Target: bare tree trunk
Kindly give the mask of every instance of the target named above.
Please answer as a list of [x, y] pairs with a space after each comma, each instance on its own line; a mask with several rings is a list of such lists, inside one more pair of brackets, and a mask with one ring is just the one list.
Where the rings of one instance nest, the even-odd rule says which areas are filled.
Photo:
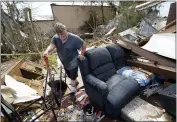
[[[37, 34], [34, 32], [36, 32], [34, 27], [32, 18], [31, 9], [29, 9], [28, 13], [29, 11], [29, 16], [31, 25], [32, 31], [33, 34], [36, 39], [37, 42], [39, 40]], [[38, 52], [40, 52], [38, 48], [38, 43], [37, 43], [33, 45], [35, 46], [35, 47]], [[37, 44], [37, 45], [36, 46], [36, 44]]]
[[[22, 39], [22, 37], [20, 33], [20, 25], [15, 19], [15, 14], [17, 7], [16, 9], [15, 3], [11, 4], [9, 2], [5, 2], [6, 6], [7, 4], [7, 10], [8, 8], [9, 15], [6, 14], [3, 10], [1, 11], [2, 15], [2, 21], [4, 22], [6, 29], [7, 30], [5, 34], [6, 36], [5, 40], [6, 39], [9, 39], [5, 41], [11, 42], [12, 46], [13, 44], [13, 50], [14, 48], [16, 53], [16, 51], [19, 52], [24, 51], [23, 44], [21, 43]], [[12, 16], [9, 16], [10, 15]]]
[[[21, 14], [18, 9], [16, 5], [17, 2], [13, 2], [15, 1], [11, 2], [3, 2], [3, 3], [7, 8], [7, 13], [5, 13], [3, 9], [1, 9], [2, 21], [1, 19], [2, 25], [2, 29], [1, 33], [2, 37], [2, 41], [3, 51], [8, 51], [3, 53], [19, 52], [23, 53], [24, 52], [40, 52], [41, 46], [43, 51], [43, 39], [38, 31], [40, 29], [36, 27], [33, 22], [31, 12], [29, 9], [29, 8], [24, 9], [24, 13], [25, 19], [26, 21], [21, 24], [19, 21], [20, 15]], [[20, 33], [23, 32], [24, 34]]]

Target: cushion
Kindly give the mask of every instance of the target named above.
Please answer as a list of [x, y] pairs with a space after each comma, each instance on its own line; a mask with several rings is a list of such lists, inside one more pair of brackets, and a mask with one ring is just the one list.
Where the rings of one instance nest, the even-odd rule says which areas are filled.
[[112, 60], [111, 56], [108, 50], [104, 47], [100, 47], [96, 48], [86, 51], [86, 54], [85, 54], [88, 59], [90, 68], [92, 70], [94, 70], [100, 66], [105, 65], [103, 64], [111, 63], [112, 61]]
[[116, 70], [114, 64], [113, 64], [111, 56], [109, 52], [106, 48], [107, 47], [98, 47], [100, 48], [95, 48], [91, 50], [88, 50], [85, 55], [88, 59], [90, 70], [93, 72], [91, 72], [94, 76], [103, 81], [107, 81], [112, 75], [116, 74]]
[[121, 82], [126, 79], [128, 79], [126, 77], [121, 75], [116, 74], [114, 75], [109, 79], [107, 80], [109, 81], [106, 81], [109, 91], [110, 90], [114, 87], [115, 87], [117, 83]]
[[[124, 80], [124, 77], [122, 81], [118, 81], [118, 83], [113, 87], [112, 88], [109, 92], [106, 99], [109, 104], [113, 106], [112, 107], [118, 112], [116, 113], [120, 113], [121, 109], [122, 108], [135, 97], [138, 93], [140, 88], [138, 84], [135, 80], [126, 78]], [[117, 76], [113, 76], [117, 78], [119, 77]], [[122, 78], [121, 76], [120, 79]]]
[[127, 50], [122, 48], [122, 47], [119, 46], [115, 44], [110, 44], [112, 45], [109, 45], [106, 47], [110, 53], [114, 64], [116, 69], [117, 69], [117, 70], [126, 65], [127, 56], [126, 53], [127, 55]]
[[82, 76], [84, 76], [90, 73], [90, 71], [87, 57], [86, 56], [84, 60], [80, 60], [78, 57], [78, 63]]
[[106, 64], [95, 69], [95, 70], [91, 73], [99, 79], [103, 81], [107, 81], [112, 75], [116, 73], [116, 70], [113, 63], [108, 63]]
[[92, 75], [90, 75], [90, 74], [86, 76], [86, 78], [85, 83], [86, 83], [96, 90], [98, 92], [103, 95], [105, 95], [108, 91], [107, 84], [104, 82], [100, 80]]

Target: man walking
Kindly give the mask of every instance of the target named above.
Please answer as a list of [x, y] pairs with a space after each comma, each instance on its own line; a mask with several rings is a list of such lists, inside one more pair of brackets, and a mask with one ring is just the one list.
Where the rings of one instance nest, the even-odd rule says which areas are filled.
[[[68, 32], [67, 33], [66, 26], [59, 22], [55, 24], [54, 29], [56, 33], [53, 37], [50, 45], [49, 45], [44, 53], [45, 57], [46, 56], [56, 48], [58, 56], [62, 63], [64, 67], [66, 73], [71, 80], [70, 81], [69, 87], [70, 87], [72, 93], [74, 93], [76, 92], [76, 88], [78, 84], [77, 78], [78, 76], [78, 64], [77, 59], [78, 55], [81, 61], [82, 60], [84, 59], [84, 54], [86, 50], [86, 45], [82, 39], [78, 36], [72, 33]], [[79, 56], [78, 50], [81, 50], [81, 54]]]

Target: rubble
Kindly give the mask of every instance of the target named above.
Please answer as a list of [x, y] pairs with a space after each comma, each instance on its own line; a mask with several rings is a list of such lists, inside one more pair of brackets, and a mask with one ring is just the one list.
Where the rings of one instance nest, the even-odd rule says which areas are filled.
[[103, 37], [104, 35], [107, 36], [111, 34], [112, 32], [116, 30], [119, 24], [119, 22], [117, 18], [115, 18], [111, 20], [105, 25], [99, 25], [95, 30], [93, 34], [93, 37]]
[[5, 79], [5, 75], [9, 75], [13, 77], [15, 79], [19, 81], [24, 83], [29, 86], [35, 90], [37, 90], [38, 94], [41, 95], [42, 93], [43, 81], [43, 77], [44, 77], [42, 73], [42, 69], [43, 70], [45, 69], [41, 67], [33, 62], [32, 62], [28, 60], [27, 60], [22, 59], [17, 62], [5, 72], [1, 76], [2, 84], [4, 84]]
[[15, 92], [13, 89], [7, 86], [3, 85], [1, 85], [1, 94], [6, 101], [10, 104], [14, 102], [14, 98], [15, 99], [13, 95]]
[[142, 19], [142, 21], [141, 21], [139, 26], [140, 26], [137, 30], [137, 32], [136, 33], [141, 36], [146, 37], [148, 37], [153, 34], [157, 32], [164, 27], [165, 27], [167, 19], [166, 18], [158, 17], [155, 12], [155, 14], [153, 13], [151, 13], [151, 14]]
[[6, 85], [15, 91], [15, 94], [13, 94], [15, 97], [15, 99], [13, 103], [14, 104], [22, 102], [25, 102], [40, 98], [40, 97], [35, 90], [32, 89], [28, 86], [15, 80], [14, 78], [8, 75], [5, 76], [5, 81]]
[[[100, 121], [107, 118], [104, 113], [91, 104], [89, 97], [86, 93], [83, 84], [77, 89], [76, 96], [76, 101], [71, 101], [71, 94], [66, 94], [70, 91], [67, 85], [68, 79], [62, 74], [66, 74], [62, 71], [61, 63], [58, 58], [58, 68], [53, 67], [53, 71], [50, 72], [54, 79], [49, 83], [50, 78], [46, 78], [47, 70], [42, 66], [31, 61], [22, 59], [14, 63], [14, 65], [9, 65], [9, 69], [1, 75], [2, 84], [1, 87], [2, 96], [9, 104], [13, 106], [15, 111], [21, 115], [22, 121], [54, 121], [55, 118], [58, 121]], [[100, 25], [94, 33], [86, 33], [81, 36], [90, 38], [95, 37], [103, 37], [94, 39], [88, 46], [87, 50], [100, 46], [104, 46], [111, 43], [115, 43], [128, 50], [130, 54], [127, 64], [133, 67], [134, 70], [143, 72], [148, 78], [154, 74], [165, 77], [164, 84], [154, 84], [155, 81], [144, 90], [144, 95], [150, 97], [167, 87], [171, 85], [171, 80], [176, 80], [176, 69], [175, 71], [176, 64], [174, 46], [175, 39], [174, 38], [176, 30], [176, 20], [174, 20], [165, 25], [166, 19], [150, 16], [153, 18], [144, 18], [140, 23], [140, 27], [135, 26], [135, 27], [128, 29], [114, 36], [109, 36], [117, 29], [119, 22], [117, 19], [110, 20], [107, 25]], [[124, 120], [131, 121], [128, 119], [139, 121], [144, 121], [148, 120], [155, 121], [170, 121], [174, 118], [165, 111], [151, 105], [138, 97], [136, 97], [128, 104], [122, 110]], [[137, 9], [145, 9], [144, 5], [158, 2], [150, 2], [141, 6], [137, 6]], [[6, 109], [8, 114], [14, 113], [3, 104], [2, 106]], [[138, 46], [142, 42], [147, 43], [143, 47]], [[44, 90], [46, 84], [46, 93], [44, 96]], [[162, 43], [167, 40], [169, 41], [162, 45]], [[61, 74], [57, 71], [61, 68]], [[21, 33], [24, 37], [27, 35]], [[147, 88], [152, 87], [152, 90]], [[167, 44], [170, 47], [166, 47]], [[63, 81], [62, 78], [66, 78]], [[54, 93], [51, 91], [54, 89]]]
[[153, 52], [157, 54], [168, 58], [175, 59], [175, 34], [171, 33], [161, 33], [159, 34], [153, 34], [153, 35], [149, 41], [143, 46], [142, 47], [142, 48], [147, 50], [151, 52]]
[[165, 117], [164, 119], [160, 117], [164, 114], [164, 110], [162, 110], [150, 104], [139, 97], [135, 97], [133, 100], [122, 109], [122, 114], [123, 112], [122, 117], [127, 121], [159, 121], [159, 120], [163, 121], [167, 120], [168, 121], [173, 121], [170, 118], [172, 117]]

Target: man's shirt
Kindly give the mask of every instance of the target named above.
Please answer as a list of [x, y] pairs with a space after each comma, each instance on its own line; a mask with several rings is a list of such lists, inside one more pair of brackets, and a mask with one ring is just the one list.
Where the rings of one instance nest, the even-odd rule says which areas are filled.
[[70, 69], [76, 68], [78, 65], [77, 59], [79, 52], [78, 54], [78, 50], [82, 47], [83, 43], [83, 40], [78, 36], [72, 33], [68, 33], [68, 37], [66, 42], [62, 43], [62, 41], [57, 34], [53, 36], [52, 40], [51, 42], [56, 46], [57, 52], [58, 55], [61, 61], [65, 68], [69, 70]]

